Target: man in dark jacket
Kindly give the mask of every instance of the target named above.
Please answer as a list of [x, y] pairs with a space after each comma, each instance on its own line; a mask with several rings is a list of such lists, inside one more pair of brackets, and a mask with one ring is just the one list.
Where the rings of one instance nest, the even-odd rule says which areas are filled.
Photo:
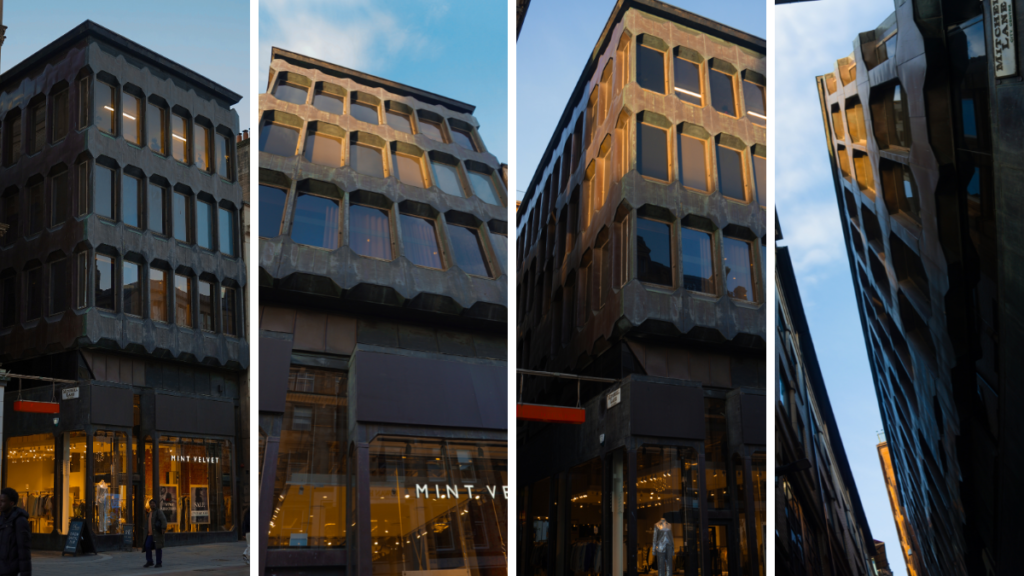
[[167, 526], [167, 522], [166, 517], [158, 505], [156, 501], [151, 499], [149, 502], [150, 511], [148, 515], [145, 530], [146, 537], [143, 548], [146, 555], [146, 564], [142, 567], [149, 567], [154, 566], [152, 555], [154, 549], [156, 552], [156, 562], [155, 567], [162, 567], [162, 549], [164, 546], [164, 536]]
[[0, 575], [5, 576], [19, 574], [23, 576], [31, 576], [30, 539], [30, 528], [27, 514], [24, 509], [17, 507], [19, 497], [17, 492], [10, 487], [0, 490]]

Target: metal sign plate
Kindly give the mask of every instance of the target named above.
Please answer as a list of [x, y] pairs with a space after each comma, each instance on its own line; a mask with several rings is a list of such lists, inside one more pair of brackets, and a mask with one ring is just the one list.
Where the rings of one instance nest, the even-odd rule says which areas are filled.
[[606, 407], [610, 409], [621, 402], [621, 387], [607, 394], [606, 401]]
[[1001, 78], [1017, 75], [1016, 49], [1016, 35], [1014, 23], [1013, 1], [1009, 0], [992, 0], [991, 4], [992, 10], [992, 25], [991, 34], [993, 45], [993, 55], [995, 78]]
[[76, 399], [79, 398], [79, 387], [75, 387], [65, 388], [62, 391], [62, 400]]

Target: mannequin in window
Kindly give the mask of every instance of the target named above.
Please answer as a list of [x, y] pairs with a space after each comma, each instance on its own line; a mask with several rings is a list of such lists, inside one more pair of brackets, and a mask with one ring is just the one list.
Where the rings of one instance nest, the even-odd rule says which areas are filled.
[[673, 572], [674, 550], [674, 540], [670, 523], [663, 517], [654, 526], [653, 533], [652, 552], [651, 550], [652, 559], [657, 562], [658, 576], [671, 576]]
[[102, 479], [96, 486], [97, 520], [97, 530], [101, 533], [106, 533], [108, 526], [108, 500], [107, 498], [108, 486]]

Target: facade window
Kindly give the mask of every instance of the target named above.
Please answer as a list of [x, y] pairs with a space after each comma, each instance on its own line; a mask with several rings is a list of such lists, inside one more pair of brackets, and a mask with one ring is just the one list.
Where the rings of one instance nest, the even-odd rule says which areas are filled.
[[83, 216], [89, 213], [89, 184], [90, 180], [89, 173], [89, 165], [88, 161], [84, 161], [78, 165], [78, 216]]
[[233, 179], [233, 167], [231, 159], [231, 145], [228, 136], [223, 134], [216, 134], [216, 167], [217, 173], [221, 178], [229, 181]]
[[631, 47], [632, 43], [631, 38], [628, 34], [624, 34], [620, 37], [619, 46], [617, 53], [617, 59], [618, 63], [617, 70], [617, 93], [623, 89], [629, 81], [631, 60], [630, 61]]
[[384, 178], [383, 155], [382, 149], [372, 146], [353, 142], [350, 147], [351, 163], [357, 173], [380, 178]]
[[753, 278], [754, 278], [752, 250], [752, 246], [748, 241], [725, 237], [723, 243], [724, 274], [726, 278], [726, 287], [727, 295], [735, 299], [753, 302], [756, 300], [754, 290]]
[[63, 223], [66, 219], [69, 206], [68, 181], [68, 172], [65, 170], [56, 175], [51, 178], [51, 226], [56, 226]]
[[[599, 124], [603, 124], [607, 118], [610, 105], [611, 93], [612, 73], [614, 66], [614, 61], [610, 58], [605, 66], [600, 82]], [[567, 163], [571, 154], [563, 154]], [[565, 184], [563, 183], [560, 189], [565, 189]], [[568, 166], [565, 167], [568, 171]], [[567, 181], [567, 178], [562, 179]]]
[[853, 166], [855, 173], [857, 183], [860, 190], [867, 192], [873, 197], [875, 186], [872, 166], [869, 157], [866, 153], [859, 150], [853, 150]]
[[143, 312], [143, 301], [142, 278], [140, 271], [140, 266], [136, 263], [125, 260], [122, 267], [122, 272], [123, 280], [122, 285], [123, 305], [125, 313], [134, 316], [141, 317]]
[[259, 151], [286, 157], [290, 157], [295, 155], [298, 142], [299, 130], [293, 127], [275, 123], [265, 123], [260, 130], [260, 136]]
[[478, 148], [471, 132], [468, 130], [451, 127], [451, 133], [453, 141], [460, 146], [467, 149], [479, 152]]
[[322, 87], [315, 90], [313, 98], [313, 106], [319, 110], [332, 114], [339, 115], [344, 115], [344, 101], [342, 96], [337, 95], [327, 92], [326, 93]]
[[478, 197], [486, 203], [493, 205], [500, 206], [501, 204], [499, 200], [495, 189], [492, 175], [472, 170], [467, 170], [467, 175], [473, 190], [474, 195]]
[[712, 237], [708, 232], [682, 227], [681, 232], [681, 243], [684, 289], [711, 294], [716, 294], [713, 262], [712, 257]]
[[750, 118], [751, 122], [757, 125], [766, 126], [767, 116], [765, 97], [765, 87], [746, 80], [743, 80], [743, 91], [747, 114]]
[[121, 186], [121, 196], [122, 218], [125, 224], [137, 228], [141, 227], [140, 223], [143, 219], [142, 211], [141, 192], [141, 181], [136, 178], [122, 173]]
[[671, 253], [671, 228], [669, 224], [644, 218], [637, 218], [636, 256], [637, 268], [637, 277], [642, 282], [665, 286], [673, 286], [673, 279]]
[[116, 183], [114, 170], [102, 165], [97, 164], [97, 168], [95, 172], [94, 201], [94, 210], [96, 214], [111, 219], [115, 219], [116, 197], [115, 183]]
[[214, 250], [214, 224], [213, 220], [214, 208], [213, 204], [201, 200], [196, 202], [196, 242], [202, 248], [210, 250]]
[[166, 235], [165, 219], [164, 215], [167, 190], [163, 187], [151, 182], [148, 185], [147, 211], [148, 221], [148, 229], [157, 234]]
[[419, 158], [397, 152], [392, 153], [393, 166], [398, 180], [406, 184], [421, 188], [426, 188], [422, 165]]
[[322, 132], [309, 131], [306, 136], [304, 150], [304, 157], [308, 162], [328, 166], [338, 167], [342, 166], [342, 139]]
[[678, 141], [679, 152], [680, 176], [682, 184], [687, 188], [704, 192], [708, 192], [707, 147], [707, 141], [689, 136], [680, 131]]
[[291, 235], [292, 240], [299, 244], [324, 248], [332, 250], [339, 247], [339, 206], [336, 200], [305, 194], [299, 194], [295, 207]]
[[676, 57], [674, 60], [674, 90], [676, 97], [685, 102], [698, 106], [703, 106], [702, 86], [700, 70], [699, 64], [682, 58]]
[[46, 132], [45, 128], [46, 112], [46, 101], [44, 97], [40, 102], [30, 107], [28, 119], [31, 131], [30, 130], [28, 141], [28, 154], [34, 154], [42, 150], [45, 146], [45, 142]]
[[15, 275], [4, 277], [0, 282], [0, 286], [2, 293], [2, 309], [0, 309], [0, 327], [6, 328], [12, 326], [16, 323], [17, 311], [17, 285]]
[[856, 143], [866, 143], [866, 132], [864, 122], [863, 108], [858, 98], [850, 99], [846, 104], [846, 114], [849, 133], [850, 141]]
[[187, 163], [190, 157], [189, 148], [188, 119], [173, 113], [171, 116], [171, 143], [172, 157], [176, 160], [183, 163]]
[[668, 160], [668, 138], [666, 129], [644, 123], [638, 123], [637, 151], [638, 167], [641, 175], [661, 181], [668, 181], [669, 177]]
[[139, 121], [142, 113], [142, 99], [130, 93], [124, 92], [122, 96], [122, 124], [124, 137], [127, 141], [136, 145], [141, 145], [142, 141], [142, 123]]
[[742, 156], [740, 151], [716, 144], [719, 187], [721, 193], [726, 197], [741, 201], [746, 201], [744, 181]]
[[581, 267], [579, 271], [577, 284], [578, 288], [578, 294], [575, 303], [577, 310], [572, 313], [578, 314], [577, 325], [583, 327], [591, 315], [590, 312], [589, 299], [590, 293], [589, 286], [591, 262], [589, 262]]
[[832, 124], [835, 135], [838, 140], [844, 139], [845, 135], [843, 124], [842, 114], [839, 108], [838, 104], [833, 104], [831, 110]]
[[53, 114], [51, 132], [52, 142], [56, 143], [65, 138], [69, 130], [69, 90], [64, 88], [52, 96], [52, 106]]
[[155, 321], [160, 322], [168, 322], [168, 272], [157, 268], [150, 268], [149, 279], [150, 318]]
[[8, 126], [4, 157], [5, 165], [11, 165], [18, 162], [22, 154], [23, 149], [22, 142], [22, 119], [20, 111], [9, 114], [5, 121]]
[[193, 328], [192, 317], [192, 278], [178, 274], [174, 274], [174, 286], [175, 296], [174, 300], [175, 310], [175, 324], [179, 326]]
[[117, 90], [112, 86], [103, 82], [97, 82], [95, 90], [96, 94], [96, 100], [94, 108], [94, 113], [97, 127], [103, 132], [112, 135], [117, 135], [116, 109], [117, 101]]
[[89, 272], [88, 257], [88, 253], [84, 251], [77, 254], [77, 272], [76, 309], [82, 309], [88, 306], [88, 288], [89, 284], [88, 279]]
[[767, 179], [766, 166], [767, 162], [766, 157], [761, 155], [761, 153], [755, 150], [755, 152], [752, 156], [754, 172], [754, 186], [757, 199], [760, 207], [766, 208], [767, 202]]
[[350, 248], [359, 255], [386, 260], [391, 260], [391, 244], [389, 214], [387, 210], [378, 208], [352, 204], [350, 208], [349, 218], [350, 224]]
[[146, 118], [146, 122], [148, 145], [151, 150], [162, 155], [166, 155], [167, 110], [153, 102], [147, 102]]
[[885, 202], [890, 213], [902, 212], [915, 221], [920, 223], [920, 199], [917, 187], [910, 166], [892, 162], [884, 158], [880, 160], [879, 167]]
[[413, 130], [411, 117], [408, 114], [400, 112], [396, 110], [387, 110], [386, 113], [388, 125], [398, 130], [409, 134], [413, 134]]
[[414, 264], [430, 268], [443, 269], [434, 221], [428, 219], [400, 213], [400, 219], [403, 235], [403, 251], [407, 258]]
[[[910, 148], [912, 142], [908, 104], [905, 91], [898, 82], [882, 88], [880, 96], [872, 98], [872, 126], [877, 143], [880, 149], [899, 148]], [[974, 119], [974, 114], [972, 110], [963, 117], [971, 123]]]
[[617, 287], [625, 286], [629, 279], [629, 269], [630, 225], [630, 218], [628, 214], [616, 225], [618, 236], [617, 240], [618, 246], [618, 278]]
[[287, 195], [287, 190], [260, 184], [259, 189], [259, 215], [258, 232], [260, 237], [271, 238], [279, 236], [281, 228]]
[[431, 163], [433, 168], [434, 182], [436, 186], [446, 193], [455, 196], [463, 197], [464, 195], [458, 166], [449, 164], [432, 159]]
[[734, 83], [732, 75], [714, 69], [710, 69], [710, 88], [711, 102], [714, 109], [719, 112], [726, 115], [736, 117], [737, 113], [734, 90]]
[[279, 80], [273, 91], [275, 98], [282, 101], [300, 105], [305, 105], [307, 97], [307, 88], [294, 83], [291, 83], [283, 80]]
[[200, 330], [208, 332], [215, 332], [214, 309], [214, 286], [212, 283], [200, 280], [198, 284], [199, 310]]
[[43, 298], [42, 287], [42, 269], [37, 267], [27, 271], [26, 278], [26, 320], [34, 320], [42, 317], [42, 302]]
[[39, 232], [44, 228], [45, 216], [45, 207], [43, 187], [43, 182], [40, 181], [30, 187], [28, 191], [29, 209], [29, 236], [33, 235]]
[[49, 315], [56, 315], [64, 312], [67, 308], [68, 281], [67, 274], [67, 259], [62, 259], [50, 264], [50, 270]]
[[[159, 471], [166, 477], [160, 481], [158, 500], [168, 521], [169, 531], [180, 532], [210, 532], [232, 530], [232, 510], [237, 503], [231, 491], [232, 466], [231, 457], [231, 443], [226, 440], [161, 436], [159, 442]], [[153, 486], [152, 467], [146, 467], [145, 487]], [[147, 444], [147, 449], [152, 450], [151, 445]]]
[[491, 274], [482, 243], [477, 230], [457, 225], [451, 225], [448, 229], [450, 239], [456, 264], [467, 274], [490, 278]]
[[436, 121], [425, 119], [421, 117], [419, 120], [419, 131], [429, 138], [439, 142], [447, 142], [444, 136], [444, 130], [442, 124]]
[[378, 106], [353, 100], [352, 99], [350, 107], [350, 112], [353, 117], [363, 122], [374, 125], [379, 125], [380, 121], [379, 119]]
[[836, 152], [839, 162], [840, 170], [843, 177], [848, 181], [852, 181], [850, 160], [845, 147], [841, 145], [839, 145]]
[[[705, 458], [704, 467], [707, 510], [724, 510], [729, 509], [727, 455], [730, 454], [725, 399], [705, 398]], [[709, 532], [710, 546], [724, 551], [728, 549], [727, 542], [718, 540], [721, 533]], [[724, 565], [719, 558], [713, 558], [713, 564]]]
[[86, 128], [89, 124], [90, 100], [90, 77], [86, 76], [78, 80], [78, 130]]
[[172, 198], [172, 209], [173, 235], [175, 239], [182, 242], [191, 243], [192, 218], [191, 201], [188, 195], [178, 192], [174, 192]]
[[194, 162], [199, 169], [205, 172], [209, 172], [211, 167], [210, 158], [210, 129], [198, 123], [194, 123]]
[[19, 223], [19, 197], [16, 193], [7, 196], [3, 199], [5, 223], [9, 226], [4, 238], [7, 246], [11, 246], [16, 242], [19, 235], [18, 225]]
[[115, 298], [116, 300], [114, 275], [115, 263], [114, 258], [101, 254], [97, 254], [95, 258], [94, 283], [95, 287], [95, 306], [99, 309], [114, 312], [116, 311]]
[[234, 288], [224, 287], [222, 286], [220, 295], [222, 323], [222, 329], [225, 334], [231, 336], [238, 336], [237, 328], [236, 297], [236, 292]]
[[221, 253], [230, 257], [235, 257], [236, 253], [235, 246], [235, 225], [234, 212], [228, 208], [218, 207], [218, 231], [219, 249]]
[[643, 88], [661, 94], [665, 94], [666, 90], [665, 73], [665, 53], [639, 43], [637, 53], [637, 83]]
[[585, 113], [585, 123], [586, 121], [584, 149], [588, 149], [594, 138], [594, 134], [597, 127], [596, 117], [598, 102], [598, 93], [595, 89], [591, 94]]

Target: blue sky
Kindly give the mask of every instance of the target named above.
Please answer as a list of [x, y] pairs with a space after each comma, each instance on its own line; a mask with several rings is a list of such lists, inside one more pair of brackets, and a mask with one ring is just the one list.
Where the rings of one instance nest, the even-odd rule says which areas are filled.
[[356, 0], [261, 0], [259, 11], [259, 91], [266, 90], [272, 46], [282, 48], [435, 93], [476, 106], [474, 115], [480, 124], [479, 132], [488, 150], [502, 162], [508, 162], [508, 3], [504, 0], [434, 0], [429, 2]]
[[814, 343], [848, 457], [874, 538], [886, 542], [888, 559], [895, 575], [906, 574], [876, 449], [878, 431], [883, 429], [864, 344], [830, 168], [820, 107], [814, 77], [832, 71], [836, 60], [851, 54], [856, 34], [876, 28], [894, 9], [892, 0], [832, 0], [781, 5], [775, 8], [776, 69], [775, 84], [777, 126], [776, 135], [776, 208], [785, 239], [780, 244], [789, 246]]
[[[517, 188], [525, 191], [549, 142], [550, 138], [616, 2], [611, 0], [535, 0], [530, 5], [517, 43], [516, 84], [517, 150], [515, 171]], [[764, 0], [743, 0], [693, 1], [669, 0], [667, 3], [762, 38], [766, 38], [766, 5]], [[516, 197], [521, 199], [522, 191]]]
[[0, 61], [0, 71], [6, 71], [86, 20], [91, 20], [159, 54], [224, 86], [244, 97], [234, 108], [239, 114], [239, 130], [249, 129], [249, 0], [219, 0], [215, 2], [194, 0], [179, 0], [173, 3], [117, 0], [80, 0], [12, 1], [4, 2], [3, 23], [8, 27]]

